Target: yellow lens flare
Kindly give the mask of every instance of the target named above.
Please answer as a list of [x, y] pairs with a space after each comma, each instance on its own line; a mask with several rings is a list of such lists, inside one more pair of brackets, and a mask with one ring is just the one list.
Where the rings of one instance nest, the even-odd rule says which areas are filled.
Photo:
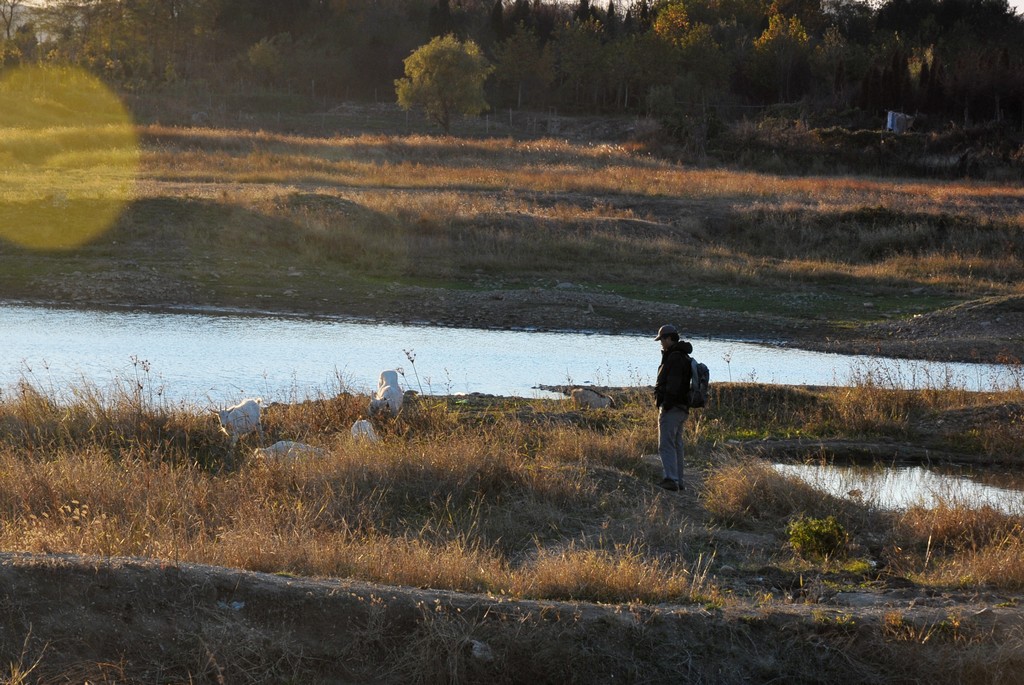
[[0, 79], [0, 239], [29, 248], [44, 250], [73, 249], [102, 234], [112, 226], [132, 196], [140, 156], [137, 136], [132, 119], [117, 97], [96, 78], [79, 69], [63, 67], [32, 67], [15, 69]]

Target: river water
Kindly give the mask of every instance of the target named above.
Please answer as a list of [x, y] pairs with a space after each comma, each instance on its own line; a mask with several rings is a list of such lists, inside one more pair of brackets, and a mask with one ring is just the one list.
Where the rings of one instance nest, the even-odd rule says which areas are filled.
[[[615, 386], [651, 386], [660, 357], [660, 345], [651, 336], [465, 329], [418, 325], [388, 324], [326, 318], [63, 309], [0, 303], [0, 388], [8, 389], [23, 379], [41, 390], [58, 395], [66, 388], [84, 384], [101, 388], [126, 381], [141, 381], [154, 396], [174, 403], [225, 404], [249, 396], [262, 396], [266, 402], [299, 400], [337, 392], [341, 388], [362, 392], [374, 387], [381, 370], [400, 368], [406, 388], [434, 394], [475, 392], [528, 397], [547, 396], [537, 385], [588, 384]], [[753, 381], [785, 384], [842, 385], [867, 374], [904, 388], [951, 384], [979, 389], [1002, 386], [1014, 382], [1009, 371], [997, 365], [928, 363], [822, 353], [740, 341], [693, 338], [694, 356], [709, 366], [712, 381]]]
[[[259, 315], [77, 310], [0, 303], [0, 393], [10, 392], [21, 380], [58, 399], [78, 388], [96, 388], [104, 392], [142, 387], [142, 394], [153, 402], [224, 407], [250, 395], [285, 402], [332, 395], [343, 389], [365, 393], [375, 387], [378, 374], [384, 369], [399, 368], [406, 388], [433, 394], [479, 393], [531, 397], [552, 396], [537, 385], [588, 384], [615, 386], [652, 386], [661, 346], [650, 336], [465, 329], [365, 322], [340, 319]], [[709, 366], [712, 381], [752, 381], [787, 384], [842, 385], [869, 376], [886, 385], [911, 388], [950, 385], [975, 389], [1009, 387], [1020, 380], [1013, 371], [996, 365], [944, 364], [820, 353], [750, 342], [694, 338], [695, 356]], [[1022, 483], [983, 484], [963, 476], [924, 469], [857, 470], [827, 466], [775, 465], [781, 472], [800, 478], [821, 489], [845, 497], [851, 490], [885, 508], [902, 508], [918, 501], [928, 506], [937, 499], [993, 504], [1010, 513], [1024, 513]]]

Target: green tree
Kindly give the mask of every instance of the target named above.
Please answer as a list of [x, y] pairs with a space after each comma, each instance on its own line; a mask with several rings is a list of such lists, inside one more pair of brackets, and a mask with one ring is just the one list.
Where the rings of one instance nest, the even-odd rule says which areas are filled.
[[677, 44], [682, 70], [688, 77], [693, 89], [692, 96], [694, 101], [700, 104], [703, 110], [710, 103], [720, 99], [728, 90], [732, 69], [729, 58], [718, 43], [714, 40], [711, 27], [705, 24], [693, 24]]
[[628, 96], [635, 98], [638, 105], [642, 106], [647, 100], [652, 88], [670, 84], [678, 71], [677, 55], [673, 46], [657, 37], [653, 32], [649, 31], [632, 37], [626, 41], [621, 41], [630, 60], [631, 66], [629, 77]]
[[21, 61], [35, 61], [37, 54], [38, 41], [35, 26], [30, 23], [20, 25], [16, 30], [13, 42]]
[[0, 21], [3, 25], [5, 38], [9, 41], [13, 38], [14, 29], [16, 28], [15, 23], [16, 16], [21, 12], [20, 7], [24, 4], [24, 0], [0, 0]]
[[812, 68], [816, 77], [815, 81], [823, 85], [827, 90], [833, 104], [837, 105], [843, 101], [846, 85], [847, 61], [850, 50], [847, 41], [837, 28], [833, 26], [826, 31], [823, 38], [813, 51]]
[[810, 50], [809, 37], [798, 17], [786, 17], [774, 10], [769, 17], [769, 26], [754, 42], [754, 48], [749, 68], [754, 81], [769, 88], [774, 87], [780, 100], [787, 101], [795, 94], [795, 83], [802, 68], [806, 68]]
[[491, 31], [496, 41], [502, 41], [509, 37], [508, 30], [508, 26], [505, 21], [503, 0], [495, 0], [489, 16]]
[[619, 37], [621, 30], [621, 23], [619, 19], [614, 0], [609, 0], [608, 6], [605, 14], [604, 25], [606, 36], [610, 39], [615, 39]]
[[452, 117], [456, 114], [473, 115], [485, 111], [488, 107], [484, 94], [484, 83], [494, 68], [487, 60], [473, 41], [461, 42], [452, 35], [435, 38], [415, 51], [404, 61], [406, 77], [395, 81], [398, 104], [407, 110], [415, 106], [422, 106], [429, 118], [442, 127], [446, 135], [450, 132]]
[[589, 0], [578, 0], [577, 8], [575, 11], [574, 16], [577, 21], [585, 23], [594, 19], [594, 13]]
[[429, 8], [425, 5], [418, 6], [405, 0], [332, 0], [331, 20], [324, 23], [322, 29], [326, 32], [320, 39], [336, 56], [331, 61], [330, 69], [324, 71], [317, 77], [318, 87], [323, 83], [334, 95], [378, 100], [378, 95], [393, 87], [394, 79], [403, 74], [403, 61], [414, 50], [428, 40], [427, 29]]
[[208, 74], [213, 48], [213, 26], [219, 0], [134, 0], [130, 2], [115, 0], [52, 0], [37, 7], [35, 21], [41, 34], [46, 36], [43, 48], [48, 57], [85, 66], [109, 77], [138, 85], [173, 80], [179, 76]]
[[604, 53], [601, 40], [602, 32], [601, 26], [592, 20], [583, 23], [565, 24], [557, 30], [554, 37], [556, 60], [556, 72], [565, 96], [571, 105], [580, 106], [585, 102], [585, 95], [590, 95], [590, 105], [597, 105], [603, 81], [604, 69], [603, 59]]
[[711, 26], [705, 23], [692, 20], [686, 5], [678, 0], [673, 0], [659, 10], [652, 27], [653, 33], [661, 42], [670, 47], [676, 74], [670, 83], [672, 87], [671, 91], [661, 88], [655, 94], [655, 100], [666, 101], [666, 93], [672, 92], [673, 99], [680, 99], [684, 109], [697, 109], [706, 114], [707, 105], [720, 98], [727, 92], [732, 69], [729, 57], [716, 40]]
[[255, 77], [269, 85], [275, 84], [284, 72], [286, 63], [285, 54], [291, 47], [291, 36], [286, 33], [270, 38], [264, 38], [249, 48], [247, 52], [247, 59]]
[[454, 32], [454, 23], [450, 6], [449, 0], [438, 0], [437, 5], [430, 9], [429, 18], [429, 29], [431, 36], [443, 36]]
[[680, 0], [674, 0], [659, 10], [651, 28], [657, 36], [663, 40], [674, 45], [679, 45], [690, 28], [689, 17], [685, 5]]
[[533, 89], [540, 91], [548, 87], [554, 78], [552, 51], [541, 46], [538, 38], [532, 31], [521, 24], [513, 35], [495, 47], [495, 58], [497, 63], [496, 78], [501, 82], [515, 89], [517, 108], [522, 107], [524, 90]]

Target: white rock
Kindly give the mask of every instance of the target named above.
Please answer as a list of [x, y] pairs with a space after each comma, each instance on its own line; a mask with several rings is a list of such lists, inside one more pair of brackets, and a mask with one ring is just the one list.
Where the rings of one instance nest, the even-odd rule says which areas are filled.
[[255, 457], [267, 459], [278, 459], [287, 458], [296, 459], [304, 457], [319, 457], [323, 456], [324, 452], [321, 448], [315, 447], [308, 444], [284, 440], [286, 441], [279, 441], [268, 447], [262, 448], [255, 448], [253, 454]]
[[371, 442], [378, 442], [379, 439], [371, 423], [365, 419], [355, 421], [351, 428], [351, 433], [353, 438], [359, 440], [365, 439]]

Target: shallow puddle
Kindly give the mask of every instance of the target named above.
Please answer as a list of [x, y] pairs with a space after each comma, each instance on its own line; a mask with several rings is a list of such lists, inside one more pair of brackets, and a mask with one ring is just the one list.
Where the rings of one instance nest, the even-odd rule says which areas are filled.
[[916, 466], [898, 467], [854, 467], [827, 465], [773, 464], [772, 468], [781, 474], [797, 478], [817, 489], [838, 497], [865, 502], [887, 510], [905, 509], [917, 505], [927, 508], [933, 508], [941, 503], [977, 508], [987, 505], [999, 511], [1013, 515], [1024, 515], [1024, 477], [1014, 474], [957, 470], [939, 470]]

